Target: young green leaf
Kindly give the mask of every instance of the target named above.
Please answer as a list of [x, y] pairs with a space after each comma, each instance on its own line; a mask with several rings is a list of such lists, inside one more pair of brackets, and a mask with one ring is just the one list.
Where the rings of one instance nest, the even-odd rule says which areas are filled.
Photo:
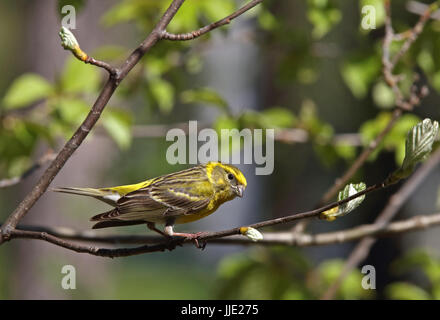
[[[365, 198], [365, 194], [339, 206], [323, 212], [321, 213], [320, 218], [325, 220], [332, 221], [338, 217], [343, 216], [354, 210], [356, 208], [362, 203]], [[352, 184], [346, 185], [344, 189], [338, 193], [338, 201], [343, 200], [360, 192], [366, 189], [366, 184], [362, 182], [358, 184]]]
[[433, 121], [429, 119], [425, 119], [412, 128], [408, 133], [405, 145], [405, 156], [401, 167], [397, 170], [387, 179], [387, 183], [394, 183], [410, 175], [417, 163], [424, 160], [429, 154], [431, 152], [433, 143], [437, 136], [439, 129], [439, 124], [437, 121]]
[[79, 46], [77, 39], [69, 29], [63, 26], [62, 25], [59, 35], [61, 39], [61, 45], [62, 45], [64, 49], [72, 51], [77, 49]]
[[429, 119], [425, 119], [415, 126], [412, 130], [408, 132], [405, 148], [405, 157], [402, 165], [403, 169], [408, 167], [413, 166], [418, 162], [424, 160], [431, 151], [432, 147], [434, 141], [437, 136], [439, 128], [439, 123], [436, 121], [432, 121]]
[[203, 104], [215, 106], [224, 111], [228, 112], [228, 103], [215, 91], [209, 88], [198, 88], [200, 89], [187, 90], [181, 93], [181, 99], [183, 103], [191, 104], [192, 103]]
[[132, 120], [130, 114], [123, 110], [118, 110], [114, 109], [110, 110], [103, 115], [103, 119], [102, 124], [109, 134], [121, 149], [126, 149], [130, 146], [131, 142], [131, 128]]
[[25, 107], [39, 100], [47, 97], [53, 92], [53, 88], [51, 84], [46, 80], [42, 77], [36, 74], [28, 73], [20, 76], [16, 79], [14, 81], [8, 90], [3, 100], [3, 104], [6, 109], [15, 109]]
[[172, 111], [174, 104], [175, 90], [171, 83], [159, 77], [150, 80], [150, 84], [151, 93], [161, 112], [166, 114]]
[[432, 299], [428, 292], [421, 288], [417, 286], [407, 282], [394, 282], [386, 287], [385, 292], [386, 296], [390, 299], [401, 300], [423, 300]]
[[99, 86], [100, 80], [100, 74], [97, 69], [85, 64], [78, 61], [73, 57], [68, 59], [65, 66], [60, 80], [61, 90], [67, 93], [93, 93], [97, 91]]

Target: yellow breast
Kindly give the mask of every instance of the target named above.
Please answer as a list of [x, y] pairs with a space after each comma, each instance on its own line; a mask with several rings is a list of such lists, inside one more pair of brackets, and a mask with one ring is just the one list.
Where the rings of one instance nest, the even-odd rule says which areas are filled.
[[226, 192], [217, 192], [213, 200], [211, 200], [209, 204], [204, 208], [196, 212], [185, 215], [183, 215], [177, 218], [175, 222], [177, 224], [182, 224], [192, 222], [198, 220], [207, 216], [211, 214], [217, 210], [220, 205], [227, 201], [232, 200], [232, 198], [228, 196]]

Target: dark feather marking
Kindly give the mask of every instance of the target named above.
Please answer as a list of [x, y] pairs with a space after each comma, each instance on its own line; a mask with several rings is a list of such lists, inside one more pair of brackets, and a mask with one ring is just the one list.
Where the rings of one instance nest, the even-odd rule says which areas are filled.
[[104, 220], [106, 221], [101, 221], [93, 225], [92, 229], [97, 229], [110, 227], [127, 226], [133, 225], [144, 224], [146, 223], [146, 221], [138, 220], [129, 221], [113, 220]]

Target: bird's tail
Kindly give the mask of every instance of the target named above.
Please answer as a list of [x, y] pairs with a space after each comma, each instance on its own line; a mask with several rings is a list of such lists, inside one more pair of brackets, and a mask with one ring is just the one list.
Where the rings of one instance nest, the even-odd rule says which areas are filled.
[[71, 187], [62, 187], [60, 188], [56, 188], [52, 189], [52, 191], [71, 194], [93, 197], [109, 204], [115, 207], [117, 201], [121, 196], [116, 192], [112, 190], [108, 189], [81, 188]]

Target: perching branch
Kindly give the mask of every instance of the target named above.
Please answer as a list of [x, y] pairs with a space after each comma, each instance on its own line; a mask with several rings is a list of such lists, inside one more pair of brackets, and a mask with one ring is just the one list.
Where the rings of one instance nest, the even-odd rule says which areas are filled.
[[[305, 234], [297, 235], [291, 232], [265, 232], [262, 240], [255, 242], [243, 236], [229, 236], [221, 238], [217, 238], [209, 240], [209, 244], [274, 245], [285, 245], [302, 247], [307, 246], [317, 246], [344, 243], [360, 239], [366, 237], [387, 237], [409, 232], [421, 230], [440, 225], [440, 213], [436, 213], [429, 215], [420, 215], [404, 220], [391, 223], [389, 225], [369, 224], [359, 226], [334, 232], [330, 232], [314, 234]], [[49, 235], [61, 240], [68, 240], [119, 245], [124, 244], [159, 244], [164, 242], [163, 237], [155, 235], [124, 235], [116, 234], [102, 235], [92, 230], [80, 231], [64, 227], [22, 226], [19, 225], [14, 232], [14, 238], [20, 238], [24, 239], [29, 238], [47, 241], [58, 245], [58, 241], [57, 242], [46, 240], [48, 234]], [[87, 248], [85, 252], [100, 250]]]
[[[98, 120], [111, 97], [120, 83], [146, 53], [162, 38], [166, 28], [173, 18], [185, 0], [173, 0], [169, 7], [151, 32], [147, 37], [130, 55], [120, 69], [108, 68], [106, 64], [100, 63], [93, 59], [86, 61], [108, 70], [110, 75], [100, 94], [86, 118], [73, 135], [58, 154], [56, 158], [50, 165], [30, 192], [7, 219], [0, 230], [0, 244], [10, 239], [11, 233], [20, 221], [33, 206], [47, 189], [52, 181], [67, 161], [81, 144], [88, 135]], [[252, 6], [243, 11], [243, 7], [235, 13], [233, 13], [236, 17], [262, 1], [251, 1]], [[83, 55], [78, 56], [85, 62]]]

